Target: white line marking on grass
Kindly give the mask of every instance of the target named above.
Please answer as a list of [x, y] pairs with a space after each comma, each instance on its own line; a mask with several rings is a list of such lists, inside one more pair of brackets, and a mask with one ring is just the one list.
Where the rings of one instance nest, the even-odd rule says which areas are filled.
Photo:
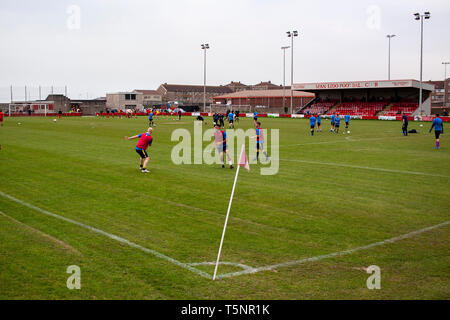
[[351, 249], [333, 253], [329, 254], [321, 255], [309, 258], [277, 264], [271, 265], [230, 273], [219, 275], [215, 278], [225, 278], [237, 276], [247, 274], [251, 274], [263, 271], [268, 271], [283, 267], [286, 267], [301, 264], [308, 262], [318, 261], [323, 259], [346, 255], [359, 251], [387, 244], [392, 243], [405, 239], [410, 238], [416, 235], [450, 224], [450, 220], [445, 222], [418, 230], [399, 236], [367, 245]]
[[435, 177], [450, 178], [450, 176], [428, 173], [411, 171], [392, 169], [372, 167], [354, 165], [335, 163], [323, 162], [306, 160], [292, 159], [280, 159], [280, 161], [297, 162], [311, 164], [331, 166], [344, 167], [358, 169], [370, 170], [377, 171], [393, 173], [397, 173], [417, 175], [430, 176]]
[[88, 225], [82, 223], [50, 212], [18, 199], [0, 191], [0, 195], [8, 199], [27, 207], [49, 216], [74, 224], [91, 231], [105, 236], [109, 238], [128, 245], [167, 261], [197, 274], [205, 278], [211, 279], [213, 277], [207, 273], [197, 269], [189, 265], [190, 264], [183, 263], [170, 257], [151, 249], [142, 246], [123, 238]]
[[[221, 261], [220, 263], [219, 261], [219, 265], [229, 265], [239, 267], [245, 270], [252, 270], [256, 269], [252, 267], [247, 265], [238, 263], [228, 262]], [[206, 262], [192, 263], [188, 264], [191, 266], [206, 265], [211, 265], [215, 266], [216, 265], [216, 261], [212, 261], [214, 262]]]
[[51, 242], [51, 243], [59, 245], [60, 247], [69, 251], [74, 254], [82, 256], [82, 253], [78, 251], [78, 250], [67, 243], [44, 232], [40, 230], [30, 226], [20, 221], [15, 219], [12, 217], [1, 211], [0, 212], [0, 216], [2, 216], [10, 220], [24, 228], [26, 230], [33, 233], [38, 235]]

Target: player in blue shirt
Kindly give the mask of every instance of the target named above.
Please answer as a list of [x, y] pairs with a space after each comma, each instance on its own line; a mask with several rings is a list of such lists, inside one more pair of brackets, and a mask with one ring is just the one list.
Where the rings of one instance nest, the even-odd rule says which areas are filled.
[[346, 116], [345, 114], [345, 120], [346, 128], [345, 128], [347, 132], [349, 126], [350, 116], [348, 113]]
[[331, 115], [331, 127], [330, 132], [334, 132], [334, 131], [335, 126], [334, 128], [335, 120], [336, 117], [334, 113]]
[[154, 111], [150, 110], [149, 117], [149, 127], [152, 127], [154, 125], [153, 116], [153, 112]]
[[439, 114], [436, 114], [436, 118], [434, 119], [431, 127], [429, 131], [431, 134], [431, 132], [434, 126], [435, 131], [436, 145], [435, 149], [440, 149], [440, 140], [439, 138], [441, 133], [445, 133], [443, 131], [443, 122], [441, 118], [440, 119]]
[[321, 126], [321, 119], [320, 114], [321, 113], [317, 114], [317, 131], [321, 131], [320, 132], [322, 131]]
[[251, 137], [252, 139], [255, 138], [257, 139], [256, 143], [257, 151], [256, 158], [252, 160], [257, 161], [258, 161], [259, 157], [259, 153], [261, 150], [265, 156], [267, 162], [269, 159], [269, 158], [265, 150], [264, 149], [264, 133], [262, 127], [261, 129], [261, 124], [260, 122], [256, 122], [256, 136]]
[[227, 144], [227, 135], [225, 131], [221, 129], [220, 124], [215, 124], [214, 136], [215, 142], [214, 140], [215, 146], [216, 148], [219, 153], [221, 162], [223, 168], [225, 167], [224, 162], [224, 152], [226, 155], [230, 166], [230, 170], [234, 168], [232, 164], [231, 156], [230, 156]]
[[334, 122], [334, 132], [337, 133], [339, 132], [340, 122], [340, 117], [339, 115], [335, 117]]
[[234, 129], [234, 114], [231, 110], [228, 115], [229, 124], [229, 128], [231, 128], [231, 125]]
[[256, 111], [253, 113], [253, 117], [255, 125], [257, 124], [258, 114]]
[[311, 132], [311, 136], [315, 135], [314, 134], [316, 119], [313, 114], [309, 119], [310, 123]]

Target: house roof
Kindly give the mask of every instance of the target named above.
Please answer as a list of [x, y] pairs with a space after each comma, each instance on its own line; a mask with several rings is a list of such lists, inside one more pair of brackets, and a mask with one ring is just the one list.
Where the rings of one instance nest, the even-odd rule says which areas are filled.
[[241, 81], [237, 82], [231, 81], [230, 83], [225, 85], [225, 86], [234, 87], [248, 87], [248, 85], [246, 85], [240, 82]]
[[160, 93], [158, 91], [154, 90], [147, 90], [139, 89], [135, 89], [134, 92], [138, 92], [143, 94], [146, 95], [160, 95]]
[[[165, 88], [167, 92], [204, 92], [204, 86], [202, 85], [187, 85], [169, 84], [165, 84], [167, 83], [160, 85]], [[206, 86], [206, 92], [209, 93], [217, 93], [222, 94], [231, 93], [232, 89], [226, 86]]]
[[272, 83], [270, 82], [272, 81], [268, 81], [266, 82], [261, 82], [257, 84], [252, 86], [253, 87], [260, 87], [275, 88], [273, 89], [283, 87], [280, 85], [281, 86], [277, 85], [276, 85]]
[[[264, 97], [281, 98], [284, 94], [286, 97], [290, 97], [290, 90], [276, 89], [269, 90], [246, 90], [232, 93], [213, 97], [216, 99], [235, 98], [249, 98]], [[298, 97], [311, 98], [315, 97], [315, 94], [313, 93], [301, 91], [294, 91], [293, 94], [294, 97]]]

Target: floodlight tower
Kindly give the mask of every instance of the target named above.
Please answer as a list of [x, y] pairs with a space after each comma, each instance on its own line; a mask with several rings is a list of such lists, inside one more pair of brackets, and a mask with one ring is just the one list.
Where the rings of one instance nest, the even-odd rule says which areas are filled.
[[201, 44], [201, 48], [204, 52], [204, 91], [203, 104], [204, 108], [203, 110], [205, 113], [206, 107], [206, 50], [210, 48], [208, 43], [204, 44]]
[[423, 61], [423, 20], [426, 19], [430, 19], [431, 16], [429, 11], [428, 13], [428, 11], [423, 14], [416, 13], [414, 14], [415, 20], [420, 20], [421, 22], [421, 43], [420, 64], [420, 82], [419, 103], [419, 108], [421, 115], [423, 111], [422, 100], [422, 81]]
[[290, 109], [291, 115], [293, 112], [293, 71], [293, 39], [298, 36], [298, 31], [289, 31], [285, 33], [287, 33], [287, 36], [291, 38], [291, 89], [291, 96], [290, 105]]
[[286, 49], [290, 48], [290, 46], [283, 46], [281, 48], [283, 52], [283, 111], [285, 107], [285, 53]]
[[393, 35], [387, 35], [388, 40], [389, 38], [388, 53], [388, 80], [390, 80], [390, 59], [391, 43], [391, 38], [395, 37], [397, 35], [391, 34]]

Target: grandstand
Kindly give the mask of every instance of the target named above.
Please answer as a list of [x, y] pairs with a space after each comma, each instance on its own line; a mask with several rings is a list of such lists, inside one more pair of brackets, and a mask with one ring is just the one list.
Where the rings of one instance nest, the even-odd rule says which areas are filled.
[[398, 102], [392, 104], [382, 112], [381, 111], [380, 115], [385, 116], [394, 116], [399, 115], [403, 113], [408, 116], [412, 114], [418, 107], [418, 103], [410, 102]]
[[334, 113], [338, 115], [345, 115], [347, 114], [351, 116], [375, 116], [379, 112], [383, 110], [390, 102], [384, 101], [380, 102], [344, 102], [340, 104], [333, 110], [329, 110], [328, 114]]
[[305, 108], [302, 112], [306, 114], [308, 111], [312, 114], [324, 114], [329, 110], [335, 105], [336, 105], [337, 101], [333, 100], [334, 101], [321, 101], [315, 102], [310, 106]]
[[422, 110], [419, 110], [419, 97], [420, 83], [416, 80], [394, 80], [392, 81], [367, 81], [345, 82], [312, 83], [294, 84], [292, 88], [295, 91], [302, 91], [314, 93], [317, 96], [314, 102], [300, 110], [300, 113], [313, 113], [330, 114], [335, 113], [340, 115], [347, 114], [354, 116], [370, 116], [386, 115], [388, 116], [401, 114], [403, 112], [408, 115], [430, 115], [431, 111], [431, 94], [435, 88], [432, 85], [424, 83], [422, 85], [423, 98], [422, 103]]

